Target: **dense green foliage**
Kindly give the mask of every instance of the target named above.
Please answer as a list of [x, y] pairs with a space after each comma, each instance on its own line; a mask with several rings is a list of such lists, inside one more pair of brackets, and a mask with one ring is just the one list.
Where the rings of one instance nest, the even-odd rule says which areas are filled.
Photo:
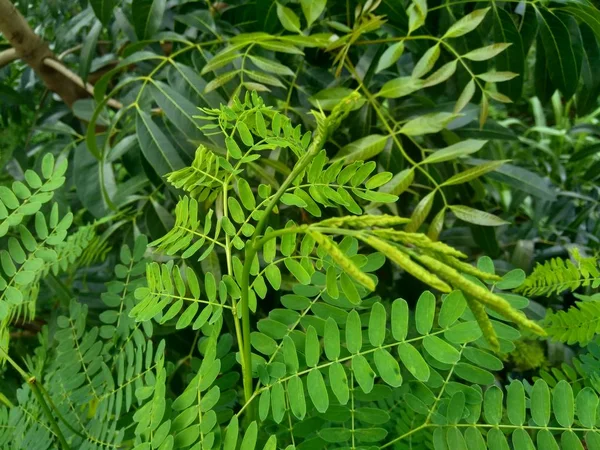
[[429, 0], [339, 1], [335, 0], [191, 2], [89, 0], [17, 6], [64, 64], [94, 86], [69, 109], [20, 61], [0, 67], [0, 355], [0, 447], [8, 449], [378, 449], [600, 449], [600, 307], [598, 258], [600, 146], [598, 123], [600, 83], [600, 11], [588, 1], [448, 2]]

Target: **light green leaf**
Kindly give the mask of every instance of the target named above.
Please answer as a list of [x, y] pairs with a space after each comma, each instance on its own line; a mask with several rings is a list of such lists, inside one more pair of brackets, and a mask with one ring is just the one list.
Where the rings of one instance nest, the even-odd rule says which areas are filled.
[[571, 427], [574, 420], [574, 406], [573, 391], [571, 386], [566, 380], [561, 380], [554, 388], [552, 392], [552, 402], [554, 414], [557, 421], [562, 427]]
[[487, 142], [486, 140], [470, 139], [466, 139], [450, 146], [436, 151], [423, 160], [422, 164], [427, 164], [436, 163], [453, 160], [479, 151]]
[[506, 161], [501, 160], [497, 161], [486, 161], [476, 166], [454, 175], [443, 183], [443, 185], [452, 185], [461, 184], [470, 181], [479, 177], [489, 172], [494, 171], [501, 167]]
[[396, 299], [392, 304], [391, 321], [392, 335], [396, 341], [401, 341], [405, 340], [408, 332], [408, 323], [409, 313], [408, 306], [407, 302], [403, 299]]
[[388, 98], [399, 98], [410, 94], [422, 88], [424, 83], [422, 80], [411, 77], [399, 77], [385, 83], [377, 94], [377, 96]]
[[462, 57], [474, 61], [482, 61], [490, 59], [497, 55], [503, 51], [511, 45], [510, 43], [497, 43], [473, 50], [464, 55]]
[[381, 303], [377, 302], [373, 304], [369, 320], [368, 333], [370, 343], [375, 347], [382, 346], [384, 341], [386, 332], [386, 327], [387, 315], [384, 307]]
[[418, 380], [424, 382], [428, 380], [430, 376], [430, 371], [429, 366], [415, 347], [407, 343], [401, 343], [398, 347], [398, 352], [400, 359], [409, 372]]
[[445, 64], [441, 67], [435, 72], [426, 79], [424, 81], [423, 87], [428, 87], [436, 85], [443, 82], [447, 80], [455, 73], [457, 66], [458, 60], [454, 60]]
[[370, 366], [366, 358], [362, 355], [358, 354], [352, 358], [352, 370], [357, 381], [360, 387], [364, 393], [370, 393], [374, 387], [374, 383], [375, 373]]
[[471, 223], [484, 226], [499, 226], [508, 224], [510, 223], [492, 214], [462, 205], [453, 205], [449, 207], [458, 219]]
[[440, 55], [440, 48], [439, 44], [437, 44], [427, 50], [417, 63], [414, 68], [411, 76], [416, 79], [420, 79], [420, 78], [431, 70], [437, 61]]
[[374, 361], [378, 372], [383, 381], [393, 387], [399, 387], [403, 381], [399, 365], [395, 358], [385, 349], [377, 349], [374, 353]]
[[277, 3], [277, 15], [283, 27], [287, 30], [292, 32], [301, 33], [300, 24], [300, 20], [294, 11], [287, 7]]
[[355, 354], [361, 351], [362, 345], [362, 337], [361, 322], [360, 317], [356, 310], [351, 310], [347, 317], [346, 326], [346, 345], [350, 353]]
[[386, 69], [396, 63], [403, 53], [404, 49], [404, 42], [398, 42], [393, 44], [385, 50], [380, 58], [376, 70], [376, 74]]
[[313, 368], [309, 373], [307, 377], [307, 387], [309, 396], [318, 412], [325, 413], [329, 407], [329, 399], [325, 383], [322, 375], [319, 369]]
[[455, 364], [460, 358], [460, 353], [450, 344], [436, 336], [426, 336], [423, 340], [423, 345], [425, 349], [432, 357], [441, 362], [447, 364]]
[[318, 19], [318, 18], [324, 10], [326, 6], [327, 0], [301, 0], [301, 5], [303, 13], [307, 21], [309, 27]]
[[422, 335], [426, 335], [431, 331], [435, 314], [436, 306], [436, 300], [434, 295], [429, 291], [424, 291], [418, 299], [415, 312], [415, 323], [417, 331]]
[[455, 114], [443, 112], [432, 113], [420, 116], [407, 122], [400, 130], [400, 133], [410, 136], [418, 136], [428, 134], [437, 133], [446, 127], [450, 122], [456, 118]]
[[359, 139], [341, 148], [333, 160], [343, 159], [346, 165], [356, 161], [365, 161], [377, 155], [383, 151], [389, 139], [388, 136], [374, 134]]
[[484, 19], [486, 15], [490, 8], [481, 9], [475, 10], [460, 19], [450, 26], [450, 27], [446, 32], [443, 37], [446, 38], [453, 38], [457, 37], [462, 36], [474, 30]]

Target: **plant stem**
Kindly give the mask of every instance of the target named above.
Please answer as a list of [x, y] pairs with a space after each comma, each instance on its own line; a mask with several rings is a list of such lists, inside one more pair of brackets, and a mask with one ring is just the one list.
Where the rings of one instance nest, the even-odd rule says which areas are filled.
[[[264, 214], [259, 221], [252, 236], [245, 249], [245, 257], [241, 282], [241, 303], [243, 346], [241, 358], [242, 362], [244, 394], [246, 404], [251, 400], [253, 393], [250, 332], [249, 287], [251, 264], [264, 241], [260, 236], [267, 223], [270, 214], [286, 190], [310, 163], [315, 156], [321, 149], [326, 138], [327, 130], [318, 130], [307, 152], [300, 159], [265, 208]], [[248, 412], [249, 416], [253, 417], [253, 408], [249, 408]], [[286, 234], [283, 232], [293, 232], [285, 230], [278, 230], [279, 234]], [[278, 234], [269, 234], [269, 239]], [[287, 230], [299, 231], [295, 228]]]
[[63, 450], [71, 450], [59, 426], [54, 417], [50, 408], [44, 398], [37, 383], [35, 376], [29, 374], [22, 369], [9, 355], [7, 351], [0, 347], [0, 349], [6, 359], [13, 367], [24, 379], [26, 381], [41, 407], [42, 411], [48, 420], [52, 429], [54, 432]]
[[42, 394], [37, 384], [36, 378], [32, 376], [27, 381], [33, 393], [50, 423], [50, 425], [56, 436], [63, 450], [71, 450], [62, 432]]

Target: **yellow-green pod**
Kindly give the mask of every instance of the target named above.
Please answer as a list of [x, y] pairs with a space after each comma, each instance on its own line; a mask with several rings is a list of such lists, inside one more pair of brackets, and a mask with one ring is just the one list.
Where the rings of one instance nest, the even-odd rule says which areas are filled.
[[500, 351], [500, 344], [496, 333], [489, 317], [483, 305], [475, 300], [471, 296], [467, 295], [465, 297], [468, 305], [478, 323], [483, 335], [489, 344], [492, 350], [497, 353]]
[[389, 259], [406, 271], [418, 279], [438, 290], [445, 293], [449, 293], [452, 289], [447, 284], [421, 266], [412, 261], [410, 257], [401, 251], [394, 245], [373, 236], [360, 236], [361, 239], [375, 249], [381, 252]]
[[416, 257], [426, 266], [434, 272], [457, 288], [462, 290], [465, 294], [470, 295], [475, 299], [522, 327], [530, 330], [539, 335], [546, 335], [546, 331], [536, 323], [530, 320], [521, 312], [515, 309], [505, 300], [501, 297], [476, 284], [461, 276], [459, 272], [453, 268], [427, 255], [420, 255]]
[[349, 258], [341, 250], [330, 238], [323, 234], [309, 229], [307, 232], [332, 259], [351, 277], [357, 281], [372, 292], [375, 288], [375, 284], [372, 278], [371, 278], [366, 274]]
[[373, 233], [386, 239], [413, 245], [417, 247], [430, 250], [439, 253], [459, 258], [466, 258], [466, 255], [454, 248], [442, 242], [433, 241], [426, 235], [422, 233], [416, 233], [394, 230], [374, 230]]
[[480, 270], [472, 265], [449, 256], [445, 256], [444, 261], [449, 265], [453, 267], [461, 272], [474, 276], [480, 279], [496, 281], [500, 281], [501, 277], [495, 274], [491, 274]]

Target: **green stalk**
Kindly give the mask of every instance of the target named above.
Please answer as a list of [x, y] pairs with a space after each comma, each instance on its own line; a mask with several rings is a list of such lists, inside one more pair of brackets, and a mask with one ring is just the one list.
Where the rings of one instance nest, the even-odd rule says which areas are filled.
[[5, 358], [24, 379], [27, 383], [32, 391], [41, 408], [57, 438], [60, 444], [60, 447], [64, 450], [70, 450], [70, 447], [65, 438], [53, 415], [51, 410], [44, 398], [37, 383], [35, 376], [31, 375], [26, 372], [9, 356], [8, 352], [0, 347]]
[[[260, 236], [267, 223], [269, 216], [281, 197], [293, 182], [306, 168], [321, 149], [326, 138], [326, 132], [319, 130], [316, 134], [306, 154], [304, 154], [267, 205], [264, 213], [259, 221], [251, 238], [245, 249], [245, 257], [241, 282], [241, 300], [243, 347], [242, 352], [242, 365], [245, 369], [243, 375], [244, 396], [246, 402], [249, 402], [252, 396], [253, 389], [251, 360], [249, 290], [250, 270], [252, 262], [258, 251], [266, 239], [260, 239]], [[290, 230], [298, 231], [298, 229], [294, 228], [292, 229], [277, 230], [283, 233], [275, 232], [269, 235], [267, 240], [280, 234], [284, 234]], [[252, 408], [250, 408], [248, 413], [252, 414]]]
[[42, 394], [37, 383], [36, 377], [31, 376], [27, 381], [27, 382], [40, 405], [43, 411], [50, 423], [51, 427], [58, 439], [63, 450], [70, 450], [69, 444], [67, 442], [51, 411]]
[[[252, 365], [251, 366], [250, 319], [249, 300], [250, 270], [252, 262], [262, 244], [276, 235], [299, 231], [300, 227], [286, 230], [278, 230], [261, 239], [260, 236], [266, 225], [270, 214], [279, 201], [281, 197], [301, 173], [306, 169], [313, 159], [322, 148], [329, 134], [338, 127], [341, 122], [350, 112], [361, 96], [355, 92], [337, 104], [329, 116], [325, 117], [322, 113], [316, 113], [318, 127], [313, 139], [305, 154], [300, 158], [298, 162], [266, 206], [264, 213], [257, 225], [254, 232], [245, 249], [245, 258], [240, 286], [241, 290], [241, 303], [243, 346], [241, 353], [243, 376], [244, 395], [246, 403], [250, 402], [253, 396]], [[249, 408], [248, 416], [251, 420], [254, 414], [253, 408]]]

